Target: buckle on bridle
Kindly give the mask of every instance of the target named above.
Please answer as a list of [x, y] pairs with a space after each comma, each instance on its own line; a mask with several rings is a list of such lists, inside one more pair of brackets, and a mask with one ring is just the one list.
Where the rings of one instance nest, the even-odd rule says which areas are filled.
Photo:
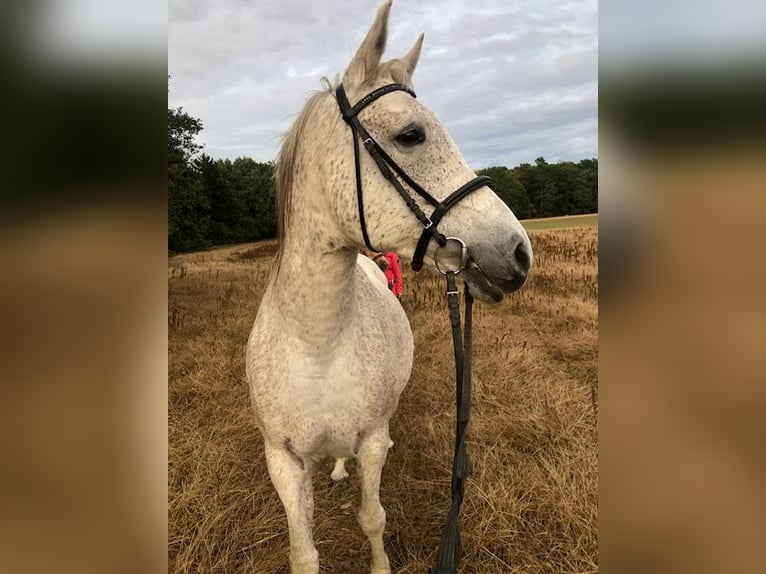
[[[468, 250], [464, 241], [457, 237], [447, 237], [444, 245], [437, 247], [434, 257], [434, 262], [437, 269], [442, 275], [446, 276], [449, 271], [456, 275], [460, 273], [466, 266], [468, 262]], [[451, 240], [459, 243], [461, 250], [460, 265], [456, 270], [448, 269], [442, 269], [439, 263], [439, 254], [442, 249], [448, 245]]]
[[426, 215], [425, 221], [428, 223], [424, 225], [424, 230], [428, 230], [433, 227], [433, 223], [431, 219], [427, 216]]

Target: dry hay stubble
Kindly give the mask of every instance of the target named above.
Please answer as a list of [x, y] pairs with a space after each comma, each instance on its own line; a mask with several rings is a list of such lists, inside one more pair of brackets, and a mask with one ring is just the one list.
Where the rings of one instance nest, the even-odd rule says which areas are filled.
[[[536, 268], [529, 285], [498, 307], [475, 307], [474, 407], [468, 441], [472, 467], [461, 518], [465, 554], [460, 568], [463, 573], [577, 573], [597, 571], [597, 232], [595, 228], [530, 232], [536, 254]], [[285, 573], [289, 546], [284, 513], [266, 472], [261, 438], [252, 420], [244, 371], [244, 345], [268, 275], [274, 243], [261, 243], [172, 258], [169, 270], [169, 570], [173, 572], [223, 572]], [[416, 341], [415, 367], [390, 426], [394, 444], [384, 471], [380, 496], [388, 514], [385, 542], [395, 573], [423, 573], [432, 565], [448, 503], [453, 437], [453, 377], [452, 352], [441, 278], [432, 274], [414, 274], [405, 268], [405, 304]], [[369, 546], [355, 519], [359, 493], [353, 461], [349, 461], [350, 478], [336, 484], [330, 480], [331, 461], [325, 462], [315, 472], [315, 536], [323, 572], [368, 572]]]

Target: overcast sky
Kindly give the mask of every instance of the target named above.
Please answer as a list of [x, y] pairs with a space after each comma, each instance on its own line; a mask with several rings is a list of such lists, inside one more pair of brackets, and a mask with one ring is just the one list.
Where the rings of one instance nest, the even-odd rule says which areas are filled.
[[[598, 24], [596, 0], [394, 0], [385, 59], [404, 56], [420, 32], [425, 32], [425, 42], [413, 83], [420, 100], [437, 114], [475, 169], [495, 165], [515, 166], [542, 156], [551, 162], [597, 157], [597, 121]], [[309, 94], [320, 87], [320, 77], [342, 74], [371, 24], [382, 0], [170, 0], [168, 38], [169, 107], [182, 106], [189, 114], [202, 120], [204, 128], [200, 138], [208, 154], [216, 158], [251, 157], [259, 162], [275, 159], [284, 132], [288, 129]]]

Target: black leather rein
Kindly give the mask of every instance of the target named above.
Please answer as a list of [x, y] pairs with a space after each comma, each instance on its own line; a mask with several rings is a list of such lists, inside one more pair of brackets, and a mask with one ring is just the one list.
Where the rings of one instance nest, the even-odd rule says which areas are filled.
[[[337, 101], [344, 119], [352, 129], [354, 148], [358, 212], [363, 239], [368, 249], [377, 251], [371, 244], [365, 222], [359, 147], [360, 139], [383, 175], [393, 186], [423, 227], [411, 264], [415, 272], [422, 268], [424, 254], [432, 238], [442, 248], [451, 240], [457, 242], [462, 246], [461, 265], [457, 270], [442, 270], [436, 260], [437, 269], [446, 277], [448, 302], [454, 350], [456, 382], [456, 429], [451, 488], [451, 507], [443, 529], [435, 567], [429, 570], [429, 574], [455, 574], [462, 554], [458, 517], [464, 494], [464, 485], [470, 468], [465, 443], [471, 408], [471, 378], [472, 308], [473, 298], [466, 284], [464, 289], [465, 301], [465, 320], [461, 334], [459, 302], [455, 276], [464, 268], [468, 258], [467, 248], [461, 239], [447, 237], [438, 231], [437, 226], [447, 211], [470, 193], [491, 183], [490, 177], [477, 176], [440, 202], [409, 177], [404, 171], [371, 136], [361, 124], [358, 117], [359, 112], [382, 96], [394, 91], [404, 91], [415, 97], [415, 93], [408, 87], [402, 84], [389, 84], [373, 91], [351, 107], [342, 84], [336, 90]], [[430, 216], [426, 215], [415, 200], [404, 188], [397, 175], [423, 199], [435, 208]]]

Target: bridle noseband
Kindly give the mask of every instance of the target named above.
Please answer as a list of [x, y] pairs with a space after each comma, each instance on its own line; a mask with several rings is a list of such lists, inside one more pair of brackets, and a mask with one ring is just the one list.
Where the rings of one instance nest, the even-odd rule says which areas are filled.
[[[368, 249], [377, 251], [371, 244], [365, 222], [358, 141], [361, 140], [383, 175], [393, 186], [423, 226], [423, 230], [416, 247], [411, 266], [416, 272], [422, 268], [424, 254], [432, 238], [443, 248], [451, 241], [458, 243], [461, 251], [460, 266], [454, 270], [441, 268], [438, 249], [435, 258], [435, 264], [439, 272], [446, 276], [448, 305], [452, 330], [456, 379], [456, 421], [451, 493], [451, 506], [443, 529], [435, 567], [429, 570], [429, 574], [454, 574], [462, 554], [458, 517], [464, 494], [464, 487], [469, 471], [469, 462], [465, 444], [470, 416], [471, 396], [472, 297], [467, 285], [464, 290], [465, 300], [465, 321], [461, 333], [460, 317], [456, 276], [468, 264], [468, 250], [464, 242], [456, 237], [445, 237], [436, 227], [446, 212], [470, 193], [491, 183], [490, 177], [477, 176], [440, 202], [410, 178], [398, 164], [386, 153], [361, 124], [358, 118], [359, 112], [383, 95], [395, 91], [404, 91], [415, 97], [415, 93], [406, 85], [394, 83], [378, 88], [351, 107], [342, 84], [336, 89], [337, 100], [344, 119], [350, 126], [353, 134], [358, 210], [363, 239]], [[406, 191], [396, 175], [434, 208], [430, 216], [425, 214], [411, 195]]]
[[[382, 96], [395, 91], [404, 91], [415, 97], [415, 93], [408, 86], [398, 83], [392, 83], [379, 88], [366, 95], [353, 106], [350, 105], [342, 83], [336, 88], [337, 101], [344, 120], [351, 128], [353, 135], [358, 211], [363, 240], [369, 250], [378, 251], [372, 246], [367, 230], [364, 209], [359, 148], [360, 139], [382, 174], [392, 185], [421, 224], [423, 230], [416, 247], [411, 266], [416, 272], [422, 268], [424, 254], [432, 238], [442, 247], [447, 244], [447, 239], [436, 227], [447, 211], [472, 192], [491, 183], [491, 179], [486, 176], [478, 176], [468, 182], [440, 202], [413, 180], [405, 172], [375, 140], [361, 124], [358, 115], [362, 110]], [[414, 199], [404, 188], [397, 175], [422, 198], [435, 208], [430, 216], [426, 215]]]

